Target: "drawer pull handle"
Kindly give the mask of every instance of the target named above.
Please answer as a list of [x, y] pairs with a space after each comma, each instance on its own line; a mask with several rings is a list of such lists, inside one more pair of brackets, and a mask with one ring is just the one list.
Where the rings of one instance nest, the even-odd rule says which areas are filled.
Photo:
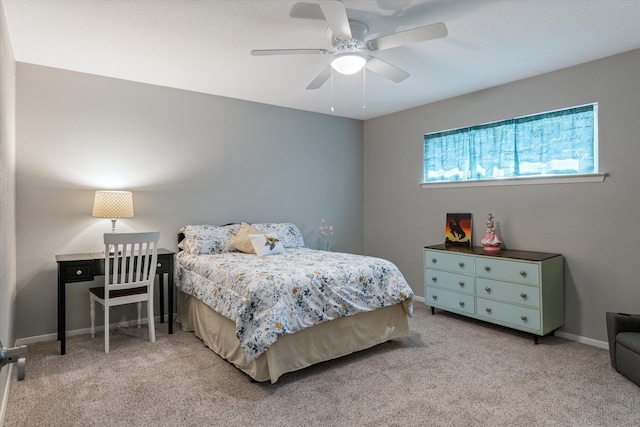
[[459, 284], [460, 287], [464, 287], [465, 283], [462, 281], [460, 281]]
[[459, 301], [459, 305], [462, 307], [464, 307], [465, 304], [464, 301]]
[[491, 313], [491, 311], [492, 311], [490, 307], [486, 307], [485, 309], [487, 313]]
[[527, 316], [525, 315], [521, 315], [521, 320], [525, 321], [527, 320]]
[[520, 275], [523, 277], [526, 277], [527, 275], [526, 271], [520, 271]]
[[527, 294], [523, 292], [520, 294], [521, 298], [525, 299], [527, 298]]
[[432, 299], [435, 300], [437, 300], [437, 295], [432, 295]]
[[459, 262], [458, 265], [461, 269], [462, 268], [464, 267], [464, 262]]
[[484, 269], [485, 271], [489, 272], [491, 268], [489, 266], [485, 266]]
[[491, 288], [488, 286], [486, 286], [485, 289], [486, 292], [489, 293], [491, 292]]
[[80, 276], [81, 274], [82, 276], [82, 270], [77, 270], [76, 273], [76, 275]]
[[434, 276], [431, 278], [433, 282], [436, 282], [437, 281], [437, 277], [435, 276]]
[[437, 259], [435, 258], [433, 258], [431, 259], [432, 263], [436, 263], [437, 261]]
[[161, 263], [157, 263], [157, 268], [161, 268], [162, 266], [162, 264]]

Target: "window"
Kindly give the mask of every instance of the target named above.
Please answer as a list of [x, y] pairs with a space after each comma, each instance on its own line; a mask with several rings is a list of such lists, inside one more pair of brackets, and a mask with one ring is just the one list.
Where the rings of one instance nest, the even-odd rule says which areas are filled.
[[427, 134], [424, 138], [424, 183], [494, 180], [509, 178], [520, 178], [585, 175], [598, 173], [597, 154], [597, 103], [582, 106], [463, 128]]

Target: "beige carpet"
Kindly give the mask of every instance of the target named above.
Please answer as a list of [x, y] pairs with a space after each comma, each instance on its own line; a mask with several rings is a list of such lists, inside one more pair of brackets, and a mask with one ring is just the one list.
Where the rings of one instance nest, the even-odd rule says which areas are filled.
[[179, 324], [172, 336], [166, 335], [166, 325], [158, 325], [155, 345], [146, 340], [146, 329], [133, 328], [116, 331], [111, 341], [111, 354], [103, 354], [103, 337], [75, 336], [67, 340], [67, 355], [60, 356], [55, 341], [28, 346], [25, 381], [17, 383], [14, 372], [4, 426], [311, 426], [640, 426], [640, 388], [610, 368], [607, 351], [554, 337], [544, 337], [536, 347], [530, 336], [439, 311], [433, 317], [423, 303], [417, 303], [411, 323], [412, 335], [353, 355], [285, 375], [276, 383], [251, 383], [245, 375], [207, 349], [193, 334], [180, 331]]

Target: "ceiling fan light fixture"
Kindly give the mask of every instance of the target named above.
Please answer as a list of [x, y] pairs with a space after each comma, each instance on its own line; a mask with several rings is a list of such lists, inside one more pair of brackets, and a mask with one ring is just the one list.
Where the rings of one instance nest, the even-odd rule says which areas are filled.
[[342, 74], [349, 75], [354, 74], [358, 72], [363, 68], [366, 63], [366, 60], [364, 56], [356, 53], [344, 53], [338, 55], [331, 61], [331, 65], [334, 70]]

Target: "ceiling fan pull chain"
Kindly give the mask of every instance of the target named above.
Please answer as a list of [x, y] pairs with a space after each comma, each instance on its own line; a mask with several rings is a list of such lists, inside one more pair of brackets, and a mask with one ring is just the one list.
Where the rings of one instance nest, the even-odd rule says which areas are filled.
[[331, 68], [331, 73], [330, 77], [331, 83], [331, 106], [330, 108], [331, 112], [334, 112], [334, 71], [332, 67]]
[[363, 72], [363, 101], [362, 110], [365, 111], [367, 110], [366, 101], [366, 66], [362, 68]]

